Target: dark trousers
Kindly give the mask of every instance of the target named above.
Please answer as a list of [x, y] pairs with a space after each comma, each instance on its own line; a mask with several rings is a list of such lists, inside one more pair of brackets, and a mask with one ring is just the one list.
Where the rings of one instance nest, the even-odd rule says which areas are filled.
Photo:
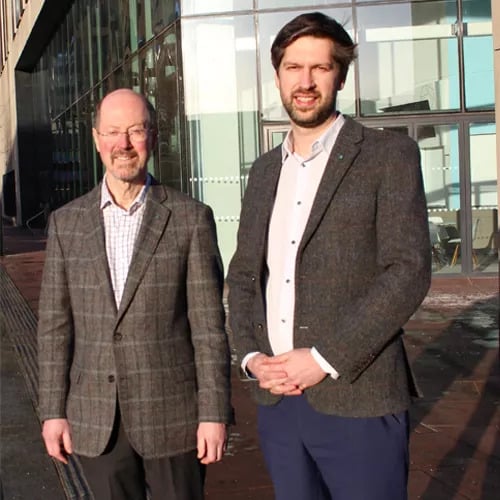
[[409, 429], [407, 412], [371, 418], [346, 418], [323, 414], [315, 411], [309, 404], [305, 395], [284, 397], [276, 406], [258, 406], [258, 427], [261, 446], [274, 487], [276, 500], [407, 500], [407, 494]]
[[94, 495], [95, 500], [146, 500], [148, 490], [151, 500], [202, 500], [205, 468], [196, 457], [196, 450], [184, 454], [156, 459], [142, 459], [130, 445], [118, 414], [110, 441], [104, 454], [94, 458], [79, 456], [85, 476]]

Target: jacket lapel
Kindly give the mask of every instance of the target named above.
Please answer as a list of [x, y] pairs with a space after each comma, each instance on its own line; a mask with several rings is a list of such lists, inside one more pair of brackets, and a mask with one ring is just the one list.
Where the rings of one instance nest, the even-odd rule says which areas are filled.
[[305, 247], [314, 233], [346, 173], [348, 172], [360, 150], [360, 144], [363, 138], [362, 131], [362, 126], [350, 118], [345, 116], [346, 121], [341, 130], [333, 148], [315, 197], [309, 218], [299, 248], [299, 252]]
[[261, 180], [261, 186], [259, 200], [259, 205], [255, 208], [260, 211], [262, 223], [258, 225], [261, 230], [258, 240], [255, 242], [257, 249], [264, 248], [264, 260], [267, 244], [267, 240], [270, 220], [274, 204], [277, 187], [281, 171], [282, 163], [282, 151], [281, 146], [271, 151], [268, 163], [265, 168]]
[[146, 204], [143, 219], [136, 241], [121, 301], [118, 309], [117, 322], [119, 322], [124, 313], [127, 309], [142, 279], [160, 240], [163, 234], [171, 212], [163, 203], [168, 196], [164, 187], [153, 183], [146, 198]]
[[85, 223], [85, 227], [91, 228], [87, 235], [85, 248], [88, 250], [89, 255], [95, 256], [95, 260], [92, 261], [92, 270], [88, 272], [95, 272], [98, 278], [98, 281], [103, 289], [103, 300], [109, 303], [110, 310], [116, 310], [116, 306], [112, 286], [110, 273], [107, 259], [104, 226], [100, 210], [101, 190], [101, 182], [89, 194], [89, 207], [85, 215], [86, 219]]

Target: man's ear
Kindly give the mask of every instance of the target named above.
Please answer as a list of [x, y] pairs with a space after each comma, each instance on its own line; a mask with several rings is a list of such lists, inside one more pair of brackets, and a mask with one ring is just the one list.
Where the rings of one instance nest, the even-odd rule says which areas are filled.
[[92, 128], [92, 133], [95, 146], [97, 151], [100, 152], [99, 143], [99, 137], [96, 129], [94, 128]]
[[279, 77], [278, 70], [276, 70], [274, 76], [275, 84], [278, 89], [280, 88], [280, 82]]

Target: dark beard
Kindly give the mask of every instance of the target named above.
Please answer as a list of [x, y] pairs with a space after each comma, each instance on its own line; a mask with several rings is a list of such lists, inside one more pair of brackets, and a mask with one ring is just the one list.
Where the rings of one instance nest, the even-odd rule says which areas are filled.
[[283, 105], [292, 122], [297, 125], [303, 128], [314, 128], [323, 124], [336, 112], [336, 104], [335, 100], [326, 103], [315, 111], [312, 115], [302, 116], [301, 112], [296, 110], [293, 106], [293, 100], [285, 102], [283, 99]]

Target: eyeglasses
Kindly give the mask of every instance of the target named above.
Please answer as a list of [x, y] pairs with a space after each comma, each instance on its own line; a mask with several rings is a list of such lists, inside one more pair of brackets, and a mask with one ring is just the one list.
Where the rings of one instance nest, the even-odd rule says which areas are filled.
[[124, 132], [115, 130], [104, 133], [96, 131], [98, 135], [102, 137], [106, 140], [112, 142], [117, 142], [122, 135], [126, 134], [128, 136], [130, 143], [139, 143], [144, 142], [148, 139], [149, 128], [132, 128]]

